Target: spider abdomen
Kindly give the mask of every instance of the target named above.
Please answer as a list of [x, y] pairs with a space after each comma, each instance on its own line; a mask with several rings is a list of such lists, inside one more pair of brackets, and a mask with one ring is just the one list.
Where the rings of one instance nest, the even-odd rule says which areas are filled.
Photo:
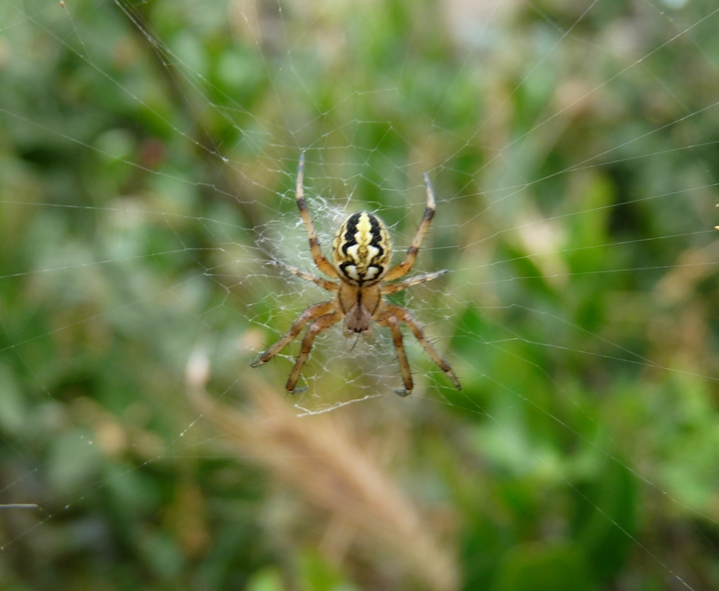
[[340, 275], [353, 285], [366, 285], [378, 282], [387, 271], [390, 259], [391, 243], [387, 229], [383, 222], [376, 216], [367, 212], [361, 212], [349, 216], [341, 226], [335, 236], [333, 243], [333, 255], [335, 267]]

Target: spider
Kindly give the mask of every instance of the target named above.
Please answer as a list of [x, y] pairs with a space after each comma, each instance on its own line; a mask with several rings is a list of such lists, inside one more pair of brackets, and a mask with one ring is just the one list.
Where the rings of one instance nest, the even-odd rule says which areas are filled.
[[438, 366], [445, 372], [458, 390], [461, 386], [450, 365], [427, 339], [421, 325], [409, 311], [385, 300], [383, 296], [399, 292], [409, 287], [430, 281], [446, 274], [446, 270], [419, 275], [394, 283], [386, 283], [404, 276], [412, 269], [424, 236], [436, 211], [434, 193], [427, 174], [423, 175], [427, 197], [427, 205], [422, 220], [403, 261], [390, 268], [391, 241], [385, 224], [376, 216], [365, 211], [351, 215], [342, 223], [333, 240], [333, 265], [324, 256], [304, 196], [304, 153], [299, 161], [296, 185], [296, 202], [309, 239], [310, 248], [315, 264], [322, 273], [340, 281], [336, 283], [288, 265], [279, 263], [290, 272], [337, 295], [331, 300], [311, 305], [298, 316], [287, 333], [250, 365], [255, 368], [270, 360], [298, 335], [309, 322], [309, 327], [302, 341], [301, 349], [286, 384], [286, 391], [297, 394], [307, 388], [295, 389], [303, 367], [308, 358], [315, 338], [344, 318], [344, 334], [348, 337], [355, 333], [370, 334], [372, 321], [391, 330], [401, 372], [404, 388], [394, 391], [401, 396], [408, 396], [413, 388], [413, 382], [404, 346], [400, 323], [404, 323]]

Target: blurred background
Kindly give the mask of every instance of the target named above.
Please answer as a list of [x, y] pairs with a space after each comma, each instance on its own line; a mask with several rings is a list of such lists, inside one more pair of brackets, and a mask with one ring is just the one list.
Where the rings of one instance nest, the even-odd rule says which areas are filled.
[[[377, 590], [709, 590], [719, 588], [719, 422], [716, 204], [719, 169], [719, 10], [710, 2], [675, 0], [476, 0], [302, 1], [296, 0], [8, 0], [0, 4], [0, 582], [3, 589], [330, 591]], [[305, 149], [307, 200], [326, 250], [343, 216], [363, 208], [377, 212], [389, 226], [398, 253], [407, 247], [424, 210], [423, 171], [431, 175], [438, 211], [414, 271], [450, 270], [443, 278], [391, 298], [417, 315], [464, 385], [458, 392], [407, 333], [405, 338], [417, 389], [405, 400], [392, 393], [401, 381], [390, 337], [378, 328], [370, 339], [345, 339], [338, 328], [321, 335], [302, 376], [305, 393], [291, 397], [283, 390], [299, 343], [259, 370], [248, 366], [307, 307], [328, 294], [273, 265], [275, 259], [314, 272], [294, 198], [297, 161]]]

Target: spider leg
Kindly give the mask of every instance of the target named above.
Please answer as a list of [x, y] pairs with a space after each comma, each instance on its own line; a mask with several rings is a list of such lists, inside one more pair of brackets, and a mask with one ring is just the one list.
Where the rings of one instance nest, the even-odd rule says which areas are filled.
[[299, 392], [305, 390], [295, 391], [295, 386], [300, 376], [301, 371], [310, 353], [314, 340], [316, 336], [328, 329], [342, 319], [344, 315], [340, 309], [337, 309], [332, 312], [324, 315], [315, 320], [309, 327], [302, 342], [301, 349], [285, 387], [288, 392]]
[[300, 269], [286, 264], [276, 259], [274, 263], [282, 267], [289, 272], [303, 279], [314, 283], [324, 289], [331, 292], [339, 292], [339, 285], [331, 281], [325, 279], [304, 271]]
[[402, 322], [406, 324], [419, 342], [437, 365], [445, 372], [458, 390], [461, 390], [461, 386], [450, 365], [427, 339], [425, 335], [422, 327], [413, 315], [405, 308], [387, 303], [385, 306], [385, 311], [395, 316]]
[[404, 385], [404, 389], [394, 391], [399, 395], [404, 397], [409, 395], [413, 388], [413, 382], [410, 369], [403, 342], [403, 337], [401, 332], [399, 319], [394, 315], [386, 311], [377, 318], [377, 322], [381, 325], [389, 327], [392, 333], [394, 346], [396, 351]]
[[396, 283], [383, 285], [381, 287], [381, 293], [384, 295], [396, 293], [413, 286], [433, 280], [447, 273], [447, 270], [442, 270], [436, 272], [428, 273], [416, 276]]
[[316, 265], [321, 271], [330, 277], [337, 278], [338, 276], [334, 266], [326, 259], [322, 253], [319, 242], [310, 213], [305, 202], [303, 182], [305, 157], [303, 152], [300, 157], [296, 185], [296, 202], [309, 239], [311, 252]]
[[305, 309], [296, 319], [287, 333], [259, 357], [256, 361], [251, 364], [251, 367], [257, 367], [270, 360], [298, 335], [304, 326], [309, 322], [314, 321], [322, 316], [332, 312], [336, 309], [337, 305], [336, 300], [332, 300], [312, 305]]
[[406, 252], [404, 260], [388, 271], [387, 275], [384, 277], [384, 281], [390, 281], [401, 277], [410, 271], [415, 261], [424, 236], [429, 228], [436, 209], [434, 193], [428, 176], [425, 172], [423, 176], [424, 179], [427, 197], [427, 205], [422, 219], [410, 246]]

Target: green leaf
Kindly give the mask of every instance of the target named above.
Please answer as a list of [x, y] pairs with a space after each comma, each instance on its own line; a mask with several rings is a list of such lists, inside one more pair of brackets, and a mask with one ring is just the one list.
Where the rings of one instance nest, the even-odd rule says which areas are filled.
[[0, 429], [13, 434], [18, 434], [24, 421], [25, 415], [25, 409], [20, 388], [11, 369], [6, 365], [0, 363]]
[[599, 580], [608, 581], [620, 571], [633, 544], [636, 525], [637, 485], [636, 479], [627, 466], [612, 459], [608, 459], [604, 469], [600, 471], [598, 479], [590, 485], [576, 488], [577, 500], [574, 527], [576, 538], [584, 548], [588, 560]]
[[580, 548], [571, 543], [551, 544], [537, 544], [533, 543], [516, 546], [505, 555], [500, 564], [499, 570], [491, 591], [586, 591], [590, 589], [587, 565]]

